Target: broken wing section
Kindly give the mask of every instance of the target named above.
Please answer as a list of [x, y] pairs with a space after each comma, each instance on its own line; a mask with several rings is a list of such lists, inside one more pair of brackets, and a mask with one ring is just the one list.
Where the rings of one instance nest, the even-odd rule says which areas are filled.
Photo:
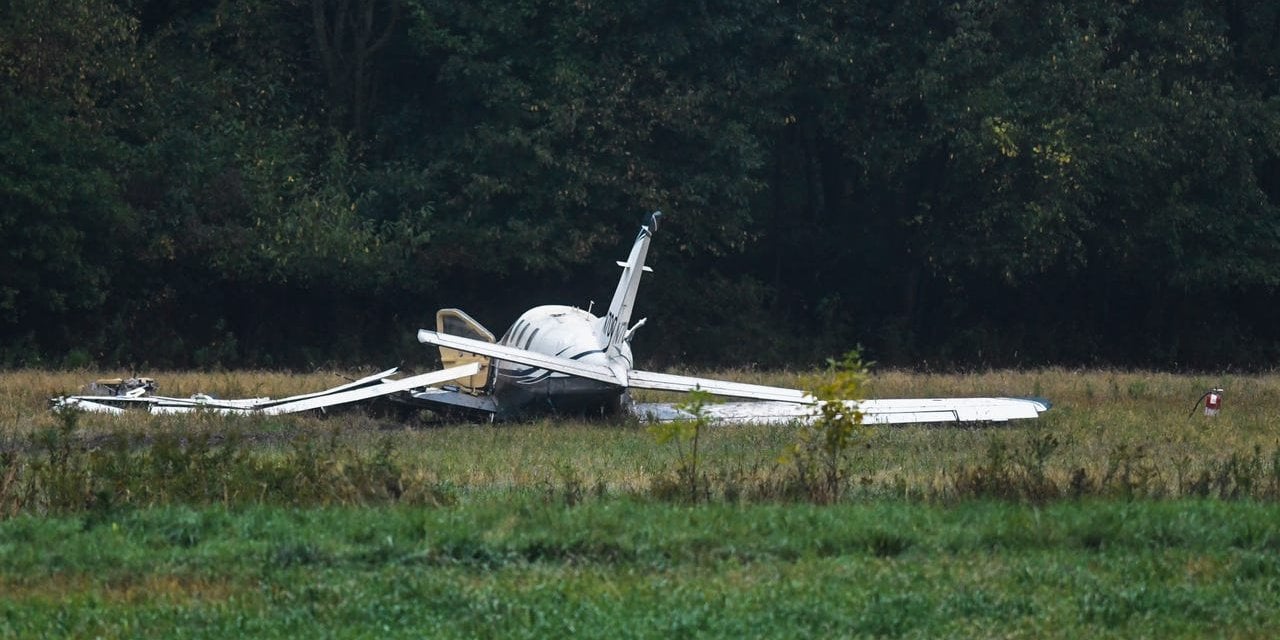
[[51, 402], [53, 410], [74, 409], [93, 412], [118, 414], [129, 408], [144, 408], [154, 414], [175, 414], [197, 412], [250, 415], [278, 415], [320, 409], [358, 402], [442, 383], [459, 378], [475, 375], [481, 367], [477, 362], [397, 380], [385, 378], [396, 370], [392, 369], [323, 391], [278, 399], [262, 398], [222, 400], [200, 395], [189, 398], [175, 398], [155, 396], [73, 396], [55, 399]]
[[[785, 402], [753, 401], [751, 402], [729, 402], [708, 404], [703, 407], [707, 418], [716, 423], [741, 424], [779, 424], [803, 422], [809, 420], [813, 412], [813, 405]], [[630, 407], [630, 411], [637, 419], [648, 422], [668, 422], [694, 419], [693, 415], [671, 403], [633, 403]]]
[[877, 399], [863, 400], [857, 403], [864, 416], [864, 422], [868, 424], [896, 424], [950, 422], [1004, 422], [1009, 420], [1038, 418], [1039, 414], [1049, 409], [1050, 404], [1043, 399], [1020, 398], [980, 398], [971, 398]]
[[633, 370], [628, 373], [628, 381], [631, 388], [685, 392], [701, 390], [713, 395], [799, 404], [803, 406], [812, 405], [815, 400], [802, 390], [734, 382], [706, 378]]
[[[1003, 422], [1019, 419], [1032, 419], [1050, 408], [1050, 403], [1042, 399], [1024, 398], [925, 398], [921, 399], [873, 399], [846, 403], [857, 407], [863, 414], [863, 424], [883, 425], [895, 424]], [[757, 402], [727, 402], [704, 406], [707, 417], [714, 421], [728, 423], [807, 423], [813, 419], [815, 405], [789, 402], [761, 401]], [[643, 420], [661, 422], [692, 419], [692, 415], [669, 403], [635, 403], [631, 408], [633, 414]]]
[[261, 413], [272, 415], [298, 412], [367, 400], [422, 387], [426, 387], [457, 379], [473, 376], [480, 371], [480, 364], [473, 362], [468, 364], [392, 381], [382, 380], [380, 384], [304, 400], [285, 403], [261, 409]]

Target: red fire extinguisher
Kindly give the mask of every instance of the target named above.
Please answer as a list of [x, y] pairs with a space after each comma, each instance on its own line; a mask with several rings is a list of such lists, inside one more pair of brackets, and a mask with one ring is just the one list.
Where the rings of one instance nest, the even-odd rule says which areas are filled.
[[1204, 406], [1204, 415], [1208, 417], [1213, 417], [1218, 415], [1220, 411], [1222, 403], [1224, 390], [1220, 388], [1213, 388], [1204, 393], [1193, 407], [1188, 417], [1194, 414], [1196, 408], [1203, 402]]

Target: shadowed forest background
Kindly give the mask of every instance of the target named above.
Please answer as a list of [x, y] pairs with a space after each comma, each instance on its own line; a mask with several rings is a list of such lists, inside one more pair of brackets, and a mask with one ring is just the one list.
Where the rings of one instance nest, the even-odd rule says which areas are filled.
[[859, 343], [881, 364], [917, 367], [1104, 365], [1211, 369], [1273, 367], [1280, 348], [1280, 3], [1259, 1], [875, 2], [416, 0], [0, 0], [0, 365], [209, 367], [428, 364], [435, 353], [413, 339], [439, 307], [460, 306], [499, 334], [527, 307], [545, 303], [606, 305], [631, 240], [648, 210], [664, 210], [636, 313], [651, 318], [634, 343], [643, 363], [810, 365]]

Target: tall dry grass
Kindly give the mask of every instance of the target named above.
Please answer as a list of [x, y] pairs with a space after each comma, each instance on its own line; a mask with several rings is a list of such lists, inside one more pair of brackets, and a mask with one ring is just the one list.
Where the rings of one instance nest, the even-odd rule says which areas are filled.
[[[17, 370], [0, 370], [0, 438], [22, 437], [40, 429], [53, 426], [56, 421], [49, 411], [49, 398], [79, 394], [84, 385], [94, 380], [139, 375], [157, 379], [159, 395], [182, 397], [203, 393], [222, 398], [282, 397], [325, 389], [374, 373], [375, 369], [335, 372], [295, 373], [259, 370], [212, 372], [163, 371], [147, 372], [72, 370], [59, 371], [21, 369]], [[82, 421], [86, 429], [95, 432], [117, 428], [122, 425], [143, 427], [173, 422], [163, 418], [149, 418], [140, 414], [123, 420], [90, 418]]]
[[[1247, 494], [1257, 496], [1280, 473], [1274, 455], [1280, 448], [1280, 375], [1178, 375], [1159, 372], [1051, 369], [934, 375], [882, 370], [866, 384], [870, 397], [993, 396], [1043, 396], [1055, 404], [1041, 419], [997, 425], [926, 425], [876, 428], [858, 447], [848, 470], [855, 496], [899, 496], [920, 499], [960, 499], [976, 494], [1020, 499], [1099, 495], [1175, 496], [1190, 495], [1242, 495], [1236, 485], [1250, 484]], [[218, 434], [234, 430], [247, 434], [254, 456], [280, 459], [299, 436], [333, 435], [354, 452], [391, 446], [399, 469], [415, 484], [451, 486], [462, 495], [514, 492], [562, 495], [644, 494], [675, 467], [675, 452], [659, 445], [640, 425], [623, 420], [608, 422], [550, 419], [514, 424], [425, 426], [418, 421], [357, 413], [265, 419], [198, 416], [161, 417], [84, 415], [78, 421], [77, 434], [90, 448], [113, 434], [145, 435], [149, 433]], [[707, 432], [702, 457], [717, 494], [728, 499], [770, 499], [785, 495], [782, 481], [788, 470], [778, 457], [794, 436], [788, 426], [737, 425], [715, 427]], [[96, 372], [0, 371], [0, 439], [12, 446], [58, 426], [46, 405], [48, 397], [75, 391]], [[161, 393], [180, 396], [200, 391], [225, 397], [282, 396], [325, 388], [344, 381], [332, 373], [295, 374], [255, 371], [217, 373], [157, 372]], [[802, 387], [811, 386], [822, 373], [731, 370], [703, 374], [740, 381]], [[1205, 390], [1216, 385], [1227, 389], [1223, 413], [1214, 419], [1187, 412]]]

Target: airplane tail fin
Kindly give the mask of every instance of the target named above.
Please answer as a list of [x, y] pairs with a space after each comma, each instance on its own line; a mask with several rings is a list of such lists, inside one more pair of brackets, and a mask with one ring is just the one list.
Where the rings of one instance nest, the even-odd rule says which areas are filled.
[[628, 332], [628, 328], [642, 273], [653, 270], [644, 265], [651, 237], [657, 229], [661, 211], [655, 211], [641, 228], [626, 262], [619, 262], [623, 272], [609, 307], [607, 315], [603, 319], [603, 331], [608, 340], [610, 351], [623, 343]]

